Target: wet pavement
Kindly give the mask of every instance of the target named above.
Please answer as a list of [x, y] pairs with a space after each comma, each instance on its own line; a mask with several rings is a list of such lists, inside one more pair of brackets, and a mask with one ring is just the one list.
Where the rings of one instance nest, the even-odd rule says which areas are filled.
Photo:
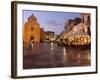
[[40, 44], [33, 44], [33, 48], [29, 47], [24, 47], [24, 48], [23, 52], [24, 51], [23, 55], [24, 53], [23, 60], [23, 69], [27, 69], [40, 68], [49, 68], [64, 67], [68, 67], [83, 66], [90, 66], [91, 64], [91, 58], [90, 49], [82, 49], [73, 47], [69, 47], [59, 46], [55, 43], [42, 43]]

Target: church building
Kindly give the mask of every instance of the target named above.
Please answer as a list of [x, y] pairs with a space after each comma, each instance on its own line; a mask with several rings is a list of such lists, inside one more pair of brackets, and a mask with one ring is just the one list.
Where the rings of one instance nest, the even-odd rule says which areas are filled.
[[23, 37], [24, 43], [28, 43], [29, 44], [31, 42], [36, 43], [40, 43], [40, 26], [38, 22], [37, 21], [36, 17], [32, 14], [30, 17], [29, 16], [27, 22], [25, 22], [23, 29]]

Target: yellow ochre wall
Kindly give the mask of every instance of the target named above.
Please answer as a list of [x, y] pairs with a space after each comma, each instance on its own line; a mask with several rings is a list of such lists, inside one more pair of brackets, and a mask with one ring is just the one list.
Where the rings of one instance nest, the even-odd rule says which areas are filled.
[[23, 35], [24, 43], [30, 43], [30, 39], [32, 35], [34, 38], [34, 43], [40, 43], [40, 26], [37, 22], [37, 20], [34, 15], [31, 15], [28, 19], [28, 20], [24, 25], [23, 31]]

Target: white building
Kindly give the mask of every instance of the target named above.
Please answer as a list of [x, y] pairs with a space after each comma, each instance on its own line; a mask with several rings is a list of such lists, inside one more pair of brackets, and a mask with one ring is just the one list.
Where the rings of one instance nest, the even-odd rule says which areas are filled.
[[[81, 42], [83, 45], [84, 42], [89, 43], [91, 42], [91, 38], [89, 34], [90, 30], [90, 14], [86, 13], [82, 13], [81, 16], [82, 16], [81, 19], [82, 19], [81, 23], [78, 24], [74, 26], [73, 27], [72, 29], [66, 32], [66, 31], [63, 33], [61, 37], [64, 39], [69, 39], [70, 42], [74, 40], [75, 41], [76, 39], [78, 43], [79, 42]], [[82, 42], [83, 40], [83, 43]], [[81, 43], [79, 43], [79, 44], [80, 44]]]

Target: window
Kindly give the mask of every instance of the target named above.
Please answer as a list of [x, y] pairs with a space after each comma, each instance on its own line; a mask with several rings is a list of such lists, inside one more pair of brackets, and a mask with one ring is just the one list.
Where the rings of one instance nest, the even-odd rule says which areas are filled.
[[83, 34], [85, 31], [83, 27], [83, 29]]
[[90, 16], [88, 16], [88, 23], [90, 23]]
[[35, 28], [31, 27], [31, 31], [35, 30], [33, 29]]

